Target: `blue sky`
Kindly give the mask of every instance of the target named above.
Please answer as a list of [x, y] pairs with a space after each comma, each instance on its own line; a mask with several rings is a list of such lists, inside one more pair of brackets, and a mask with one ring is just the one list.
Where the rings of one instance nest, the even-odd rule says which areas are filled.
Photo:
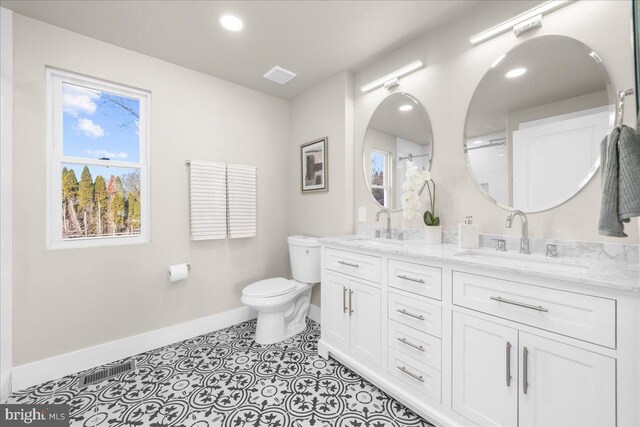
[[62, 88], [63, 120], [63, 151], [65, 156], [92, 158], [108, 158], [112, 160], [132, 162], [138, 162], [140, 158], [138, 126], [139, 108], [139, 100], [120, 96], [112, 93], [90, 90], [83, 87], [64, 83]]

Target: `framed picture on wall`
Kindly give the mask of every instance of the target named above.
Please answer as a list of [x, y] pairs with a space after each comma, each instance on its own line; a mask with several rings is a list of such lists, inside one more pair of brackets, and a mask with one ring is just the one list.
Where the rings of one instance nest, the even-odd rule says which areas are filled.
[[328, 163], [327, 146], [328, 138], [324, 137], [301, 145], [301, 192], [307, 192], [328, 191]]
[[632, 3], [633, 20], [634, 34], [634, 55], [635, 61], [636, 97], [636, 111], [640, 111], [640, 97], [637, 92], [640, 90], [640, 4], [638, 0], [633, 0]]

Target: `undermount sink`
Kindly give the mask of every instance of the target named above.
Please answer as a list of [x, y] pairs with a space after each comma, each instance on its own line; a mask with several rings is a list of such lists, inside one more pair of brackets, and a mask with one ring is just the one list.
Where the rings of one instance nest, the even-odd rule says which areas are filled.
[[511, 267], [516, 267], [522, 269], [537, 269], [542, 267], [556, 271], [569, 272], [586, 272], [589, 268], [588, 266], [575, 261], [564, 258], [550, 258], [537, 255], [529, 255], [506, 252], [500, 252], [492, 250], [472, 249], [456, 252], [455, 256], [481, 262], [495, 263]]
[[361, 242], [373, 245], [374, 246], [382, 246], [391, 245], [395, 246], [399, 245], [406, 244], [406, 241], [397, 240], [381, 238], [361, 237], [358, 236], [348, 239], [349, 242]]

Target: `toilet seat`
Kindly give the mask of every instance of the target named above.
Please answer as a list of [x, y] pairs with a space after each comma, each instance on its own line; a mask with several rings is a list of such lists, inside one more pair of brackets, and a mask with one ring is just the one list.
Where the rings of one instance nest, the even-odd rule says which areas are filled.
[[259, 281], [253, 283], [244, 288], [242, 294], [247, 297], [262, 298], [273, 297], [288, 294], [296, 289], [296, 285], [295, 281], [279, 277], [277, 278], [272, 278]]

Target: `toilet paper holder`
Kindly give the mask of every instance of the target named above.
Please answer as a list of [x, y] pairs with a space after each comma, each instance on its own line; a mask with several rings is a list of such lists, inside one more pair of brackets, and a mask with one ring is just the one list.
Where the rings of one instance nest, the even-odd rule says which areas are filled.
[[[190, 271], [191, 269], [191, 264], [189, 263], [185, 264], [187, 265], [187, 270]], [[167, 270], [167, 274], [170, 275], [170, 270]]]

